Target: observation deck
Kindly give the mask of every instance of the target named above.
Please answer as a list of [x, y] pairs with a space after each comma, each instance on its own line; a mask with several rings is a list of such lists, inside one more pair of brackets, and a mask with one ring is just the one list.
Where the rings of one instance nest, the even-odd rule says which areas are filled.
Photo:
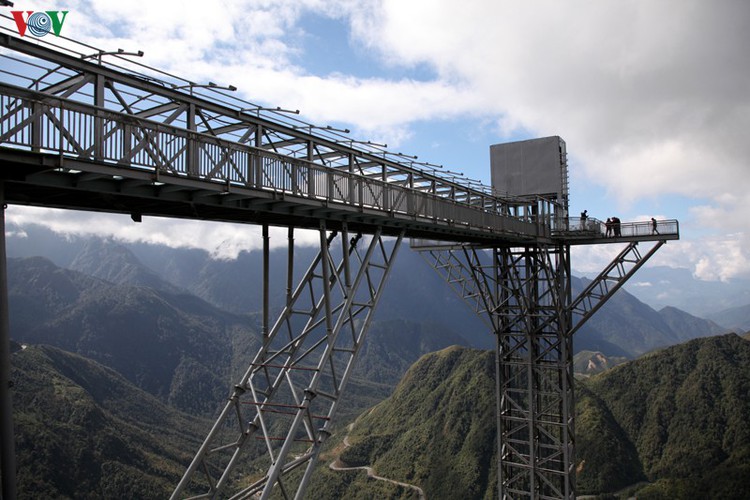
[[561, 240], [571, 245], [582, 245], [627, 242], [679, 240], [679, 222], [675, 219], [657, 220], [655, 227], [651, 221], [621, 222], [616, 235], [613, 227], [609, 232], [606, 223], [595, 218], [588, 218], [582, 222], [580, 217], [572, 217], [556, 221], [552, 229], [552, 239]]

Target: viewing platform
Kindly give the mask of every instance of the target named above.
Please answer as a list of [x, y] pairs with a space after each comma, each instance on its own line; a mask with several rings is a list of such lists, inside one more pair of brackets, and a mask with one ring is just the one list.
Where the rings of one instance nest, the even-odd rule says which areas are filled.
[[582, 221], [580, 217], [570, 217], [553, 225], [552, 238], [556, 240], [563, 240], [570, 245], [579, 245], [647, 241], [679, 240], [679, 223], [676, 219], [657, 220], [655, 225], [650, 221], [624, 222], [611, 225], [608, 232], [606, 223], [595, 218], [587, 218]]

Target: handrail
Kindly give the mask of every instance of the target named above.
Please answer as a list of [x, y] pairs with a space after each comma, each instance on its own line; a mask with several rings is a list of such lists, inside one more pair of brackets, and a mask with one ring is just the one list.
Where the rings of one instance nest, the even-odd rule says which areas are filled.
[[[87, 45], [84, 52], [71, 51], [71, 45], [58, 46], [53, 42], [34, 43], [4, 33], [0, 25], [0, 45], [31, 58], [11, 58], [17, 62], [28, 62], [23, 69], [1, 73], [0, 78], [28, 80], [33, 84], [28, 87], [51, 96], [55, 95], [117, 111], [154, 117], [169, 123], [181, 114], [193, 123], [189, 130], [203, 129], [212, 135], [243, 143], [253, 133], [262, 129], [263, 133], [255, 136], [253, 145], [276, 151], [291, 157], [311, 159], [308, 155], [318, 156], [318, 163], [339, 168], [360, 170], [362, 175], [388, 177], [388, 181], [401, 181], [416, 189], [429, 189], [442, 196], [447, 192], [450, 197], [467, 204], [481, 206], [486, 204], [525, 203], [527, 198], [504, 194], [458, 173], [445, 170], [439, 165], [415, 161], [416, 157], [387, 151], [387, 145], [348, 139], [331, 127], [318, 127], [283, 113], [260, 111], [266, 109], [223, 91], [216, 84], [200, 85], [130, 60], [126, 61], [115, 54], [114, 61], [98, 59], [96, 64], [84, 56], [98, 50]], [[148, 69], [147, 73], [135, 72], [133, 66]], [[154, 73], [166, 76], [166, 80], [153, 78]], [[81, 44], [75, 40], [66, 40], [72, 44]], [[3, 52], [0, 58], [9, 56]], [[193, 121], [199, 115], [201, 120]]]
[[608, 232], [606, 222], [593, 218], [567, 217], [569, 218], [558, 218], [553, 221], [552, 236], [588, 238], [630, 238], [645, 237], [672, 236], [679, 235], [679, 222], [675, 219], [656, 220], [656, 225], [651, 221], [637, 221], [612, 223]]
[[[0, 83], [0, 145], [97, 162], [125, 169], [150, 170], [158, 174], [161, 181], [166, 176], [196, 178], [208, 182], [239, 186], [344, 204], [360, 209], [372, 209], [437, 223], [468, 227], [486, 232], [535, 236], [539, 230], [537, 224], [472, 204], [467, 204], [431, 193], [290, 157], [187, 129], [13, 86]], [[496, 209], [503, 210], [503, 205], [491, 205]]]

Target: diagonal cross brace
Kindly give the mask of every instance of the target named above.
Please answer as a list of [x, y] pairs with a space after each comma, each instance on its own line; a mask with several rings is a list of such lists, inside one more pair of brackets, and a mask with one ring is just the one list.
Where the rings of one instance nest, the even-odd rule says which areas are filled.
[[429, 265], [443, 278], [450, 287], [474, 312], [484, 322], [494, 331], [491, 311], [494, 307], [491, 294], [481, 289], [490, 287], [479, 264], [476, 250], [472, 248], [463, 250], [466, 263], [459, 258], [456, 249], [452, 248], [423, 250], [417, 249], [418, 252]]
[[618, 289], [622, 287], [625, 283], [666, 241], [656, 241], [654, 246], [643, 255], [638, 250], [638, 242], [630, 242], [613, 260], [572, 302], [570, 308], [573, 318], [573, 325], [566, 335], [571, 336], [600, 308], [608, 301]]

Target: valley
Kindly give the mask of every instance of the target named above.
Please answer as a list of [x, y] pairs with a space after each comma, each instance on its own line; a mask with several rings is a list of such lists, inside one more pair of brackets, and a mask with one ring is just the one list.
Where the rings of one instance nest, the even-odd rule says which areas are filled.
[[[53, 234], [39, 234], [35, 245], [13, 248], [8, 262], [12, 336], [20, 347], [13, 354], [20, 476], [29, 499], [44, 496], [98, 498], [136, 490], [139, 498], [163, 498], [196, 449], [231, 386], [259, 346], [258, 259], [250, 252], [233, 261], [215, 261], [198, 251], [116, 243], [108, 240], [59, 238]], [[484, 326], [415, 253], [403, 252], [399, 264], [410, 272], [395, 272], [364, 346], [340, 411], [336, 429], [308, 491], [312, 498], [370, 497], [418, 498], [414, 485], [428, 498], [490, 498], [496, 494], [493, 339]], [[749, 461], [745, 435], [736, 423], [746, 417], [750, 391], [743, 340], [716, 323], [668, 306], [657, 311], [621, 290], [576, 336], [579, 493], [610, 493], [642, 481], [644, 498], [667, 498], [675, 492], [705, 488], [710, 473], [730, 485], [741, 485]], [[327, 469], [336, 446], [346, 467], [372, 467], [375, 474], [397, 482], [369, 481], [364, 471]], [[688, 429], [705, 419], [706, 438], [691, 437]], [[696, 452], [680, 460], [685, 441], [693, 443]], [[58, 474], [50, 471], [59, 459], [67, 465]], [[283, 289], [271, 289], [281, 305]], [[653, 366], [680, 366], [670, 373]], [[580, 289], [586, 281], [575, 279], [574, 288]], [[350, 436], [345, 429], [357, 419]], [[646, 424], [656, 417], [655, 431]], [[37, 255], [20, 255], [32, 248]]]

